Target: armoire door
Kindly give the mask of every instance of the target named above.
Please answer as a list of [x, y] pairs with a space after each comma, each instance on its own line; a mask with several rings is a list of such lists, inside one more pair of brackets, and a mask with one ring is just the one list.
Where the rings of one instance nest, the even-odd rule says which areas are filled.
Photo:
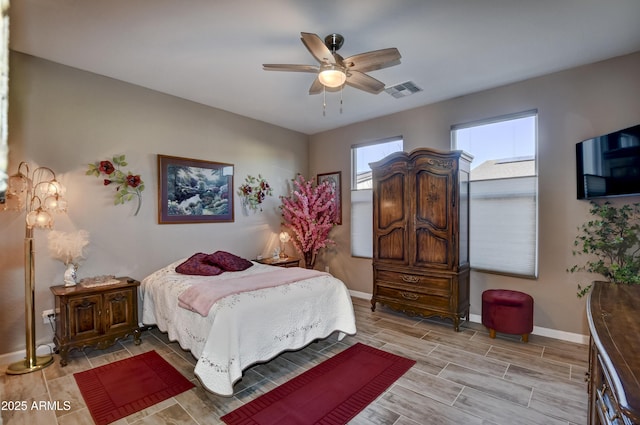
[[419, 161], [412, 175], [412, 183], [415, 195], [415, 214], [414, 231], [412, 237], [416, 239], [411, 245], [414, 250], [411, 256], [413, 265], [421, 267], [431, 267], [446, 270], [451, 270], [456, 260], [454, 231], [455, 227], [455, 216], [451, 213], [456, 201], [453, 183], [455, 161], [439, 161], [434, 164], [423, 161]]
[[409, 204], [406, 199], [407, 187], [404, 164], [394, 164], [378, 171], [375, 180], [373, 208], [375, 208], [374, 215], [374, 258], [382, 262], [403, 265], [408, 265], [408, 228]]

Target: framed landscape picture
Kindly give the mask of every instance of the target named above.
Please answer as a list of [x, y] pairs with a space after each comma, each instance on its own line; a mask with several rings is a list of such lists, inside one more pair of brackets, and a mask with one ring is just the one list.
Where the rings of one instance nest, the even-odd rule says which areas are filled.
[[317, 185], [327, 181], [334, 185], [335, 189], [337, 205], [336, 212], [336, 224], [341, 225], [342, 223], [342, 210], [341, 177], [341, 171], [328, 173], [317, 174]]
[[159, 218], [159, 224], [191, 223], [234, 222], [233, 192], [233, 164], [221, 163], [195, 159], [158, 155]]

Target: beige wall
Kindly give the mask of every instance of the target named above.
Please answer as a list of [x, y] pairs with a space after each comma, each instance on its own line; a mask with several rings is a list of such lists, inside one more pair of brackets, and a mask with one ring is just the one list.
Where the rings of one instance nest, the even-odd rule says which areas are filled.
[[[626, 56], [446, 101], [315, 135], [310, 138], [310, 170], [311, 174], [339, 171], [343, 174], [343, 224], [332, 232], [339, 245], [323, 256], [319, 267], [328, 264], [333, 274], [347, 282], [351, 290], [371, 294], [372, 271], [370, 259], [350, 258], [349, 232], [350, 149], [351, 145], [402, 134], [407, 152], [421, 146], [449, 149], [451, 125], [534, 109], [538, 109], [539, 227], [539, 279], [531, 280], [474, 272], [471, 277], [471, 314], [481, 315], [481, 291], [492, 288], [507, 288], [527, 292], [535, 298], [534, 326], [581, 335], [588, 334], [585, 316], [585, 300], [576, 298], [576, 286], [580, 278], [590, 281], [590, 277], [567, 274], [566, 269], [579, 260], [570, 254], [577, 227], [588, 217], [588, 202], [576, 200], [575, 165], [575, 144], [581, 140], [640, 123], [640, 53]], [[638, 197], [619, 198], [616, 202], [638, 202]]]
[[[21, 54], [12, 53], [10, 83], [10, 174], [23, 161], [53, 168], [67, 189], [69, 209], [68, 215], [57, 217], [56, 230], [70, 231], [78, 229], [88, 229], [91, 239], [86, 260], [79, 270], [80, 277], [108, 274], [127, 275], [139, 279], [170, 262], [200, 251], [207, 252], [223, 249], [252, 258], [277, 246], [271, 238], [280, 228], [279, 195], [286, 194], [289, 182], [299, 172], [305, 173], [308, 167], [308, 136], [163, 94]], [[161, 154], [231, 163], [235, 165], [234, 193], [247, 175], [262, 174], [274, 188], [274, 196], [267, 199], [263, 214], [244, 214], [236, 194], [235, 223], [157, 225], [157, 154]], [[0, 354], [23, 350], [25, 344], [23, 267], [24, 213], [0, 212]], [[116, 154], [125, 154], [131, 171], [141, 175], [146, 185], [142, 210], [134, 217], [134, 203], [113, 206], [113, 188], [103, 186], [100, 179], [85, 174], [88, 163], [109, 158]], [[42, 324], [40, 311], [54, 307], [49, 287], [61, 283], [65, 266], [49, 257], [46, 231], [36, 229], [36, 316], [38, 344], [52, 342], [52, 331]]]
[[[586, 334], [585, 301], [575, 296], [578, 277], [564, 272], [575, 260], [570, 253], [577, 226], [587, 218], [588, 203], [575, 200], [575, 142], [640, 122], [640, 53], [450, 100], [311, 136], [307, 136], [233, 114], [14, 52], [11, 57], [10, 108], [10, 172], [23, 160], [53, 168], [68, 189], [69, 215], [57, 217], [56, 230], [87, 229], [92, 236], [87, 258], [79, 272], [80, 277], [107, 274], [129, 275], [139, 279], [169, 262], [196, 252], [226, 249], [248, 257], [268, 252], [275, 246], [272, 237], [279, 229], [278, 196], [285, 193], [290, 179], [298, 172], [318, 173], [343, 171], [343, 224], [332, 232], [339, 245], [319, 258], [318, 269], [326, 265], [354, 291], [371, 293], [371, 260], [350, 257], [349, 245], [349, 182], [351, 145], [402, 134], [407, 151], [422, 146], [448, 149], [450, 125], [536, 108], [539, 112], [540, 237], [540, 278], [531, 280], [472, 272], [471, 314], [481, 314], [480, 294], [487, 288], [511, 288], [527, 292], [535, 296], [535, 326], [577, 334]], [[158, 225], [156, 153], [234, 163], [236, 189], [247, 174], [263, 174], [276, 190], [262, 214], [244, 214], [236, 197], [235, 223], [179, 225]], [[24, 235], [24, 214], [1, 212], [0, 225], [0, 355], [24, 349], [23, 239]], [[85, 176], [86, 164], [117, 154], [125, 154], [132, 170], [145, 180], [144, 202], [140, 215], [133, 217], [133, 204], [112, 206], [113, 196], [95, 177]], [[63, 265], [48, 256], [45, 231], [36, 230], [36, 303], [38, 344], [51, 342], [52, 331], [40, 323], [39, 313], [54, 306], [48, 287], [62, 282]], [[621, 201], [634, 202], [639, 198], [625, 198]]]

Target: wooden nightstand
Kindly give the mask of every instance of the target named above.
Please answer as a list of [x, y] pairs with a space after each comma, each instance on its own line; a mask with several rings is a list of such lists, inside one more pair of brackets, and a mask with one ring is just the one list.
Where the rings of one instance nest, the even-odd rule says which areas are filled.
[[134, 279], [126, 277], [119, 277], [117, 283], [91, 287], [84, 287], [80, 285], [68, 287], [62, 285], [49, 288], [55, 296], [55, 327], [54, 344], [61, 357], [60, 364], [66, 366], [69, 352], [76, 349], [82, 350], [87, 347], [93, 347], [99, 349], [104, 349], [112, 345], [118, 340], [133, 334], [135, 345], [140, 344], [141, 331], [138, 325], [138, 301], [137, 293], [140, 282]]
[[252, 260], [262, 264], [270, 265], [287, 268], [292, 267], [298, 267], [299, 265], [300, 259], [293, 257], [278, 258], [271, 257], [267, 258], [259, 259]]

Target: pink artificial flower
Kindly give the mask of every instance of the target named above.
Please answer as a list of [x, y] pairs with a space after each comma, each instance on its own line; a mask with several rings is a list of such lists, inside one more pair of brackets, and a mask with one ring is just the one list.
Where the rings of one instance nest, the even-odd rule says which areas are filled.
[[295, 247], [305, 255], [305, 260], [312, 263], [319, 250], [336, 242], [329, 238], [329, 233], [335, 224], [337, 201], [334, 187], [327, 182], [314, 186], [312, 180], [306, 181], [302, 175], [298, 175], [293, 181], [296, 190], [288, 197], [282, 197], [282, 215], [284, 224], [292, 230], [292, 241]]

